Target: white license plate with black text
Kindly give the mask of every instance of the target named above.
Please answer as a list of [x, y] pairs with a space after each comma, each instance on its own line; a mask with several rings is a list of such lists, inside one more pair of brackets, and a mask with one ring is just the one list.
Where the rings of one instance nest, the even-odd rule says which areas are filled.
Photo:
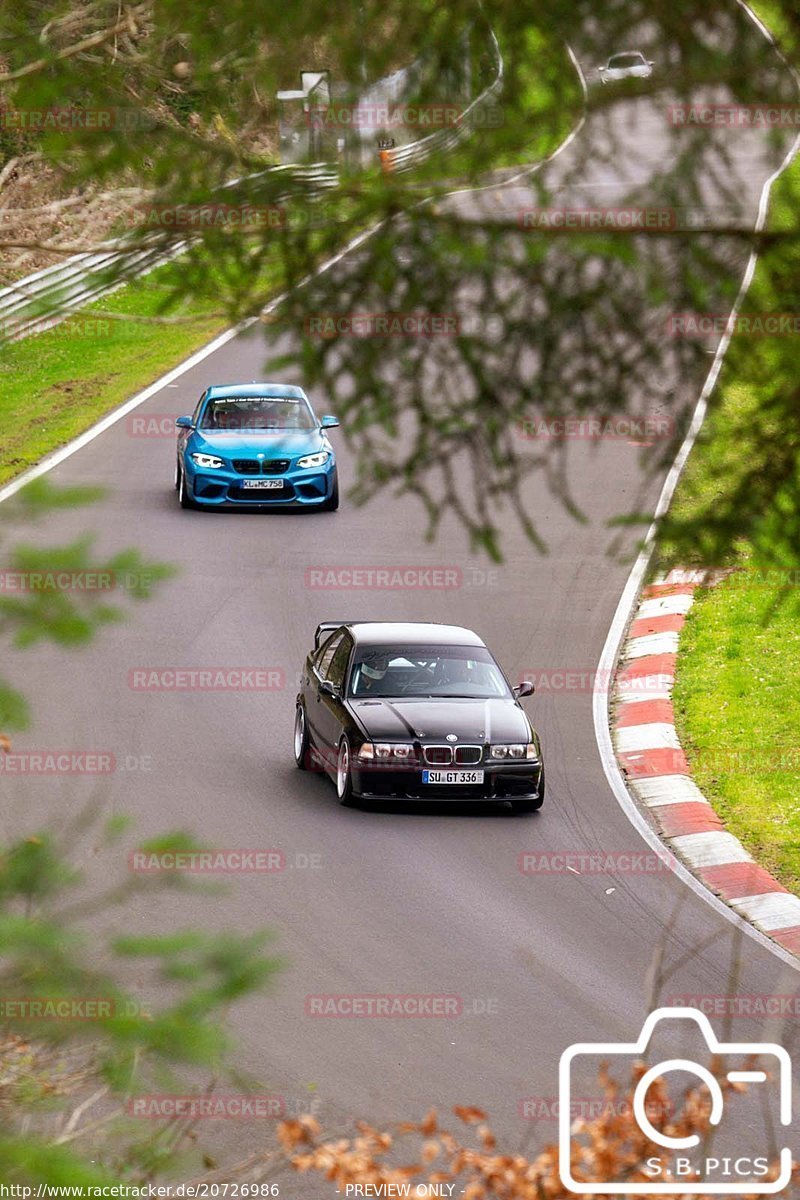
[[484, 783], [484, 770], [431, 770], [425, 769], [422, 773], [422, 784], [449, 785], [478, 785]]
[[282, 489], [283, 483], [282, 479], [258, 479], [256, 480], [247, 480], [243, 481], [243, 488], [253, 490], [271, 490]]

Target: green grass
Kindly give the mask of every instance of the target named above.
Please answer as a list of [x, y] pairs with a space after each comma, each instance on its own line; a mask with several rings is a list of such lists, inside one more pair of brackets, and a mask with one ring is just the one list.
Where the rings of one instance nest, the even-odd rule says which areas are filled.
[[196, 300], [183, 313], [193, 318], [186, 324], [159, 324], [106, 319], [101, 314], [156, 316], [170, 290], [174, 268], [168, 264], [96, 303], [63, 325], [3, 347], [0, 357], [0, 482], [12, 478], [91, 426], [94, 422], [207, 342], [228, 324], [223, 318], [208, 315], [215, 307], [210, 296]]
[[800, 894], [800, 624], [791, 605], [774, 607], [777, 587], [751, 570], [737, 574], [721, 585], [704, 591], [690, 612], [681, 639], [674, 696], [676, 724], [696, 782], [728, 827], [757, 859], [788, 887]]
[[554, 47], [543, 31], [529, 28], [526, 32], [526, 51], [520, 58], [517, 75], [512, 85], [506, 80], [506, 93], [513, 88], [515, 97], [514, 103], [503, 110], [503, 93], [493, 103], [500, 118], [506, 112], [512, 119], [507, 126], [503, 120], [495, 130], [476, 131], [465, 154], [473, 166], [484, 154], [490, 170], [531, 165], [550, 156], [566, 138], [579, 120], [584, 108], [584, 97], [575, 67], [563, 47]]
[[[700, 563], [734, 568], [717, 586], [699, 591], [681, 637], [674, 696], [677, 729], [697, 783], [733, 834], [786, 886], [800, 895], [800, 539], [797, 534], [797, 515], [800, 504], [800, 441], [797, 430], [797, 338], [733, 340], [715, 399], [679, 487], [660, 538], [656, 566]], [[761, 259], [743, 312], [800, 312], [797, 281], [800, 252], [794, 243], [769, 248]], [[771, 229], [797, 228], [800, 161], [796, 160], [772, 190]], [[773, 29], [783, 30], [775, 4], [759, 4], [758, 13]]]

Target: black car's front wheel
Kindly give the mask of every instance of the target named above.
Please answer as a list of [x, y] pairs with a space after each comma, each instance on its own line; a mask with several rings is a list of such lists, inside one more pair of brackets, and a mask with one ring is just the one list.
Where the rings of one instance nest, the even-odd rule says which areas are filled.
[[537, 797], [526, 797], [511, 801], [513, 813], [531, 813], [537, 811], [542, 807], [545, 796], [545, 780], [544, 771], [542, 771]]
[[344, 735], [339, 744], [337, 757], [336, 778], [336, 786], [337, 794], [340, 804], [347, 805], [351, 800], [353, 796], [351, 765], [351, 752], [348, 740]]
[[310, 751], [310, 744], [307, 723], [303, 704], [298, 704], [295, 717], [293, 747], [296, 766], [302, 770], [308, 769], [308, 762]]

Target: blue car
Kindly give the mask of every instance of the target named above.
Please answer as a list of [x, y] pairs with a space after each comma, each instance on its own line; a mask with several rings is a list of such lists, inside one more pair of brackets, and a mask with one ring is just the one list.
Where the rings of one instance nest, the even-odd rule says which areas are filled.
[[338, 509], [339, 495], [336, 459], [326, 431], [340, 424], [334, 416], [317, 418], [302, 388], [267, 382], [209, 387], [202, 395], [193, 415], [177, 417], [178, 434], [175, 485], [182, 508], [242, 507], [247, 508], [286, 505], [332, 511]]

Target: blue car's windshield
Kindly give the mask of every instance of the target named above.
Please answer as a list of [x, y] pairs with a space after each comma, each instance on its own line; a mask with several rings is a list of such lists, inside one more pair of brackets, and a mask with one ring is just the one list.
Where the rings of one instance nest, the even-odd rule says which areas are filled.
[[231, 431], [237, 432], [252, 430], [312, 430], [317, 425], [305, 399], [294, 397], [227, 397], [211, 398], [205, 407], [199, 427], [204, 430]]
[[371, 647], [363, 648], [357, 658], [351, 675], [350, 695], [357, 698], [366, 696], [419, 698], [436, 697], [489, 699], [512, 696], [508, 685], [487, 649], [480, 647], [438, 646], [404, 647]]

